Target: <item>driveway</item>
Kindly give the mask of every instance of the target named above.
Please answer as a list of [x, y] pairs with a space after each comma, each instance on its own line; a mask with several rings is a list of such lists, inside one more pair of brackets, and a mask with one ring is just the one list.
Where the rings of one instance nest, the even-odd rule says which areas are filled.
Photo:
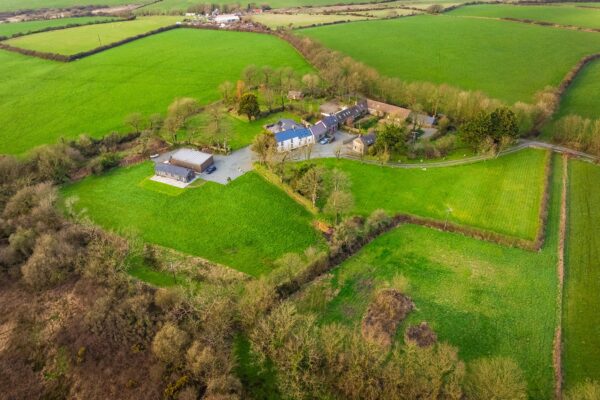
[[[206, 181], [210, 181], [222, 184], [227, 184], [229, 180], [233, 180], [237, 178], [252, 169], [252, 152], [249, 146], [233, 152], [229, 156], [219, 155], [213, 155], [214, 164], [217, 169], [211, 174], [203, 173], [197, 174], [200, 178]], [[168, 161], [170, 157], [176, 150], [173, 150], [162, 154], [151, 160], [157, 163], [162, 163]]]
[[[332, 158], [336, 157], [336, 153], [340, 146], [342, 146], [341, 154], [344, 155], [348, 150], [351, 142], [356, 136], [356, 135], [341, 131], [337, 131], [335, 134], [335, 140], [331, 143], [323, 145], [317, 143], [312, 147], [311, 158]], [[300, 149], [292, 153], [292, 159], [297, 161], [304, 160], [305, 156], [304, 150]]]
[[252, 152], [249, 145], [247, 147], [234, 151], [229, 156], [219, 155], [214, 155], [214, 164], [217, 169], [211, 174], [201, 173], [200, 178], [207, 181], [210, 181], [222, 184], [227, 184], [229, 180], [234, 180], [252, 169]]

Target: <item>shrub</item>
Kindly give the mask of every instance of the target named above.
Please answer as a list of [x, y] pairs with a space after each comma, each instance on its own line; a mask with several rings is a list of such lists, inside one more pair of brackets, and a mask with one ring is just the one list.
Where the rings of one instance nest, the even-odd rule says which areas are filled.
[[587, 381], [579, 384], [569, 391], [565, 396], [565, 400], [595, 400], [600, 399], [600, 383], [593, 381]]
[[414, 307], [411, 299], [394, 289], [383, 289], [377, 293], [369, 306], [365, 315], [362, 321], [362, 334], [365, 339], [383, 346], [389, 346], [391, 345], [399, 323], [406, 318], [408, 314]]
[[156, 334], [152, 343], [152, 350], [158, 359], [166, 363], [175, 364], [181, 361], [183, 349], [187, 345], [189, 338], [187, 333], [179, 328], [174, 324], [168, 321]]
[[468, 371], [465, 390], [468, 399], [477, 400], [491, 399], [504, 400], [523, 400], [527, 399], [527, 388], [523, 373], [515, 361], [509, 358], [501, 357], [481, 359], [472, 362]]
[[119, 165], [122, 158], [119, 154], [112, 152], [108, 152], [110, 153], [105, 153], [92, 160], [90, 163], [90, 169], [94, 174], [99, 175]]

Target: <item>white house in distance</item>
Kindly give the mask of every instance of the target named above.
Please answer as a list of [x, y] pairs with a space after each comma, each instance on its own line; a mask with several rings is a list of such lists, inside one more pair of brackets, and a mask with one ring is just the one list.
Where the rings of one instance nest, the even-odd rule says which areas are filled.
[[275, 138], [277, 145], [277, 150], [280, 152], [289, 151], [305, 146], [315, 143], [315, 138], [310, 130], [306, 128], [299, 129], [292, 129], [281, 132], [275, 134]]
[[230, 23], [239, 22], [240, 21], [240, 17], [234, 14], [221, 14], [223, 15], [218, 15], [214, 17], [214, 21], [219, 24], [226, 24]]

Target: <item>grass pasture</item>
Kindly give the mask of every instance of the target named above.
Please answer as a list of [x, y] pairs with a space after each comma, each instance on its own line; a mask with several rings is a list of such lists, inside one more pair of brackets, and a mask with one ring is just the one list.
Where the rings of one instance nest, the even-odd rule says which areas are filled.
[[113, 130], [125, 131], [123, 118], [134, 111], [145, 114], [164, 113], [175, 97], [194, 97], [204, 105], [219, 99], [218, 85], [226, 80], [235, 81], [240, 77], [244, 68], [251, 63], [260, 66], [268, 65], [274, 68], [289, 66], [301, 72], [310, 72], [310, 67], [290, 45], [272, 36], [246, 33], [185, 29], [178, 29], [142, 39], [71, 63], [57, 63], [0, 50], [0, 73], [5, 79], [0, 80], [0, 137], [0, 153], [19, 154], [43, 143], [55, 143], [60, 137], [73, 138], [84, 132], [99, 137]]
[[553, 392], [552, 344], [556, 320], [556, 252], [558, 215], [560, 204], [561, 160], [556, 158], [552, 188], [553, 196], [550, 211], [548, 239], [542, 251], [538, 253], [509, 248], [461, 236], [412, 225], [404, 225], [376, 239], [322, 280], [315, 282], [298, 295], [294, 301], [302, 312], [310, 312], [319, 316], [321, 323], [337, 322], [352, 327], [358, 327], [369, 303], [376, 290], [393, 282], [395, 277], [403, 276], [409, 284], [406, 290], [416, 304], [416, 308], [400, 326], [397, 337], [400, 342], [408, 325], [427, 321], [437, 334], [440, 340], [457, 346], [461, 358], [467, 362], [481, 357], [504, 356], [513, 358], [524, 371], [528, 382], [530, 399], [550, 399]]
[[600, 9], [586, 8], [579, 7], [572, 4], [548, 5], [539, 6], [535, 5], [513, 5], [483, 4], [485, 5], [463, 6], [448, 13], [454, 16], [465, 16], [495, 18], [506, 18], [527, 19], [535, 21], [552, 23], [556, 24], [577, 26], [585, 28], [600, 28]]
[[538, 219], [542, 194], [545, 183], [544, 171], [547, 152], [539, 150], [525, 150], [489, 161], [453, 167], [422, 169], [401, 169], [362, 164], [356, 161], [331, 159], [313, 161], [330, 169], [337, 168], [345, 172], [351, 181], [351, 188], [355, 201], [355, 212], [365, 216], [380, 208], [392, 213], [406, 213], [443, 220], [445, 218], [456, 223], [472, 226], [526, 239], [534, 239], [538, 228]]
[[36, 32], [44, 29], [58, 27], [64, 27], [74, 25], [81, 25], [116, 20], [118, 18], [98, 16], [94, 16], [90, 17], [84, 17], [64, 18], [45, 20], [38, 20], [15, 23], [6, 23], [0, 24], [0, 36], [10, 37], [17, 34], [26, 34], [32, 32]]
[[559, 117], [571, 114], [576, 114], [587, 118], [600, 119], [600, 86], [600, 60], [596, 60], [585, 67], [575, 79], [562, 98], [560, 108], [557, 117]]
[[77, 208], [86, 210], [88, 216], [102, 227], [120, 232], [134, 232], [144, 240], [227, 265], [254, 276], [269, 271], [273, 261], [288, 252], [300, 252], [311, 245], [319, 244], [318, 233], [311, 227], [311, 215], [303, 208], [278, 189], [265, 181], [255, 173], [249, 173], [235, 180], [226, 186], [210, 182], [205, 183], [199, 187], [191, 188], [175, 196], [139, 184], [153, 174], [153, 167], [149, 162], [128, 168], [122, 168], [100, 177], [91, 177], [63, 189], [62, 196], [78, 196]]
[[600, 312], [600, 243], [600, 194], [598, 187], [600, 180], [600, 167], [578, 161], [571, 161], [570, 166], [569, 207], [568, 219], [569, 223], [566, 251], [566, 266], [564, 299], [563, 330], [564, 355], [563, 360], [566, 387], [570, 388], [589, 379], [600, 381]]
[[384, 75], [398, 77], [407, 81], [428, 81], [440, 84], [444, 83], [470, 90], [481, 90], [489, 96], [511, 103], [518, 101], [532, 102], [534, 94], [548, 85], [556, 86], [570, 69], [584, 56], [600, 51], [600, 35], [595, 33], [557, 29], [497, 20], [455, 17], [446, 15], [423, 15], [408, 18], [350, 23], [305, 29], [300, 33], [317, 40], [326, 46], [344, 53], [375, 68]]
[[285, 14], [265, 13], [253, 16], [252, 19], [257, 22], [274, 29], [278, 27], [289, 27], [296, 28], [306, 26], [344, 21], [354, 21], [367, 19], [367, 17], [362, 17], [351, 15], [340, 15], [332, 14], [328, 15], [322, 14], [293, 14], [291, 15]]
[[[27, 10], [53, 8], [66, 8], [78, 6], [95, 6], [99, 4], [106, 6], [115, 6], [131, 4], [131, 0], [0, 0], [0, 12], [8, 12], [20, 10]], [[134, 3], [141, 4], [145, 4], [150, 0], [139, 0]]]
[[60, 30], [39, 33], [11, 39], [5, 42], [12, 46], [36, 51], [70, 55], [90, 50], [102, 46], [114, 43], [127, 38], [141, 34], [166, 26], [175, 24], [182, 17], [174, 16], [156, 16], [152, 17], [140, 17], [131, 21], [125, 21], [103, 24], [89, 25]]
[[[248, 121], [246, 116], [239, 116], [234, 113], [228, 114], [225, 118], [225, 123], [231, 132], [228, 142], [232, 149], [235, 150], [242, 148], [251, 144], [254, 137], [263, 131], [263, 126], [272, 123], [276, 122], [280, 119], [285, 118], [299, 120], [298, 116], [290, 112], [282, 112], [272, 114], [267, 117], [256, 120]], [[192, 132], [196, 131], [200, 132], [199, 136], [202, 136], [202, 133], [206, 128], [209, 122], [208, 117], [204, 112], [189, 119], [186, 123], [186, 133], [181, 137], [188, 137], [193, 141], [194, 135]]]

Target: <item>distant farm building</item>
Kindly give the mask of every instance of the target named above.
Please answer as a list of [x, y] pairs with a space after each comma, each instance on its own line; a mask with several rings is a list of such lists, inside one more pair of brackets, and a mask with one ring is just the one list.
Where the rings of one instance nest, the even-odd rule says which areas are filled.
[[210, 166], [214, 164], [213, 156], [210, 154], [190, 149], [181, 149], [173, 153], [169, 159], [169, 164], [176, 166], [183, 167], [199, 173], [203, 172], [205, 170]]
[[352, 143], [352, 147], [353, 151], [364, 156], [367, 152], [369, 147], [375, 143], [376, 137], [374, 133], [371, 133], [366, 135], [362, 135], [354, 139]]
[[288, 92], [288, 96], [287, 96], [289, 100], [299, 100], [303, 99], [304, 95], [302, 91], [299, 91], [291, 90]]
[[187, 183], [195, 179], [195, 172], [192, 170], [187, 168], [169, 164], [163, 163], [155, 163], [155, 175], [162, 177], [176, 180], [182, 182]]
[[275, 138], [277, 145], [277, 150], [280, 152], [289, 151], [313, 144], [315, 143], [315, 138], [309, 129], [305, 128], [299, 129], [291, 129], [286, 131], [280, 132], [275, 134]]
[[219, 24], [226, 24], [230, 23], [239, 22], [240, 21], [240, 17], [236, 15], [232, 14], [225, 14], [221, 15], [218, 15], [214, 17], [214, 21]]
[[393, 122], [401, 123], [407, 120], [411, 114], [411, 110], [406, 108], [396, 106], [389, 104], [368, 99], [367, 102], [368, 112], [373, 115], [383, 118]]
[[305, 128], [303, 125], [291, 119], [281, 119], [275, 123], [268, 125], [264, 126], [265, 129], [275, 134], [281, 132], [294, 129], [300, 129]]

